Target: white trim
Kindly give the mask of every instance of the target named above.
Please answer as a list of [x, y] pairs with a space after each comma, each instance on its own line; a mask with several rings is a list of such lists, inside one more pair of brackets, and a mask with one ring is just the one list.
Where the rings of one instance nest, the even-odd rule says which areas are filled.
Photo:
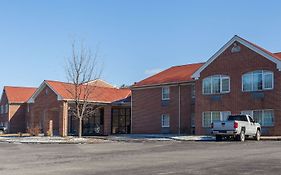
[[39, 87], [35, 92], [30, 98], [27, 102], [28, 103], [34, 103], [35, 99], [39, 94], [46, 86], [50, 88], [57, 96], [57, 100], [59, 101], [63, 100], [63, 97], [56, 92], [46, 81], [43, 81]]
[[146, 85], [140, 86], [134, 86], [134, 84], [131, 88], [132, 90], [147, 89], [154, 88], [158, 88], [164, 86], [178, 86], [179, 84], [182, 85], [186, 85], [195, 84], [195, 82], [193, 79], [192, 81], [188, 81], [176, 82], [165, 83], [157, 84]]
[[272, 56], [260, 49], [256, 47], [248, 42], [247, 42], [238, 36], [236, 35], [229, 41], [220, 49], [202, 66], [196, 71], [195, 72], [192, 76], [192, 78], [197, 79], [201, 78], [200, 77], [200, 73], [208, 66], [220, 55], [230, 46], [235, 42], [238, 42], [252, 50], [264, 57], [273, 62], [276, 63], [277, 68], [280, 72], [281, 70], [281, 61], [278, 59]]

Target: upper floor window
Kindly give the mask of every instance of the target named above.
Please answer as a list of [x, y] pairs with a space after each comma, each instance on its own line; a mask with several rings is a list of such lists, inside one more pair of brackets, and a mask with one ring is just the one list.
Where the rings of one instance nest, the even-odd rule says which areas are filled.
[[168, 87], [162, 87], [162, 100], [169, 100], [170, 98], [170, 88]]
[[195, 85], [192, 85], [191, 88], [191, 97], [194, 98], [195, 98]]
[[3, 114], [4, 112], [4, 108], [2, 104], [0, 107], [0, 114]]
[[8, 113], [8, 104], [6, 104], [5, 107], [5, 113]]
[[226, 93], [230, 92], [230, 78], [229, 76], [221, 75], [213, 75], [215, 76], [210, 76], [204, 79], [203, 80], [203, 94], [215, 94]]
[[249, 72], [245, 74], [242, 75], [242, 91], [255, 91], [268, 90], [273, 89], [274, 80], [273, 77], [273, 72], [264, 70], [256, 70], [258, 71]]

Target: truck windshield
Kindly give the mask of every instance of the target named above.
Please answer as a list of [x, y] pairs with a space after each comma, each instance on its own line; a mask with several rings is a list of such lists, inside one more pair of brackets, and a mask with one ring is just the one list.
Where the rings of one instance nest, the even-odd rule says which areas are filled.
[[247, 121], [247, 119], [246, 115], [230, 115], [228, 118], [229, 121], [235, 121], [233, 120], [242, 121]]

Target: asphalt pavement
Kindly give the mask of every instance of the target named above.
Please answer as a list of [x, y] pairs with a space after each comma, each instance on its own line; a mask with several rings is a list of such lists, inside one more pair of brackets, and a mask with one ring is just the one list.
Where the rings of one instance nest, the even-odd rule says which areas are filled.
[[190, 141], [186, 142], [170, 141], [156, 141], [152, 142], [140, 142], [136, 143], [130, 142], [117, 142], [90, 144], [24, 144], [0, 143], [0, 175], [33, 175], [37, 174], [50, 175], [91, 175], [95, 174], [110, 175], [138, 175], [142, 174], [149, 175], [163, 175], [186, 174], [202, 175], [203, 174], [256, 174], [254, 175], [263, 174], [281, 174], [281, 141], [246, 141], [245, 143], [235, 142], [226, 142], [202, 141], [198, 142]]

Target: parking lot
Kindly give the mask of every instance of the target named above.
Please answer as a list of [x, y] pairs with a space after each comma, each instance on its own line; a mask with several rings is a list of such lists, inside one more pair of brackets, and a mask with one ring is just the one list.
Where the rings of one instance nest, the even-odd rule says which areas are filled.
[[235, 142], [195, 142], [191, 141], [187, 142], [167, 141], [153, 141], [137, 143], [118, 142], [91, 144], [22, 144], [0, 143], [0, 174], [10, 175], [19, 174], [47, 174], [73, 175], [112, 174], [116, 175], [137, 174], [157, 174], [161, 175], [172, 174], [270, 174], [280, 174], [281, 168], [281, 142], [277, 141], [263, 141], [259, 142], [251, 141], [246, 141], [245, 143]]

